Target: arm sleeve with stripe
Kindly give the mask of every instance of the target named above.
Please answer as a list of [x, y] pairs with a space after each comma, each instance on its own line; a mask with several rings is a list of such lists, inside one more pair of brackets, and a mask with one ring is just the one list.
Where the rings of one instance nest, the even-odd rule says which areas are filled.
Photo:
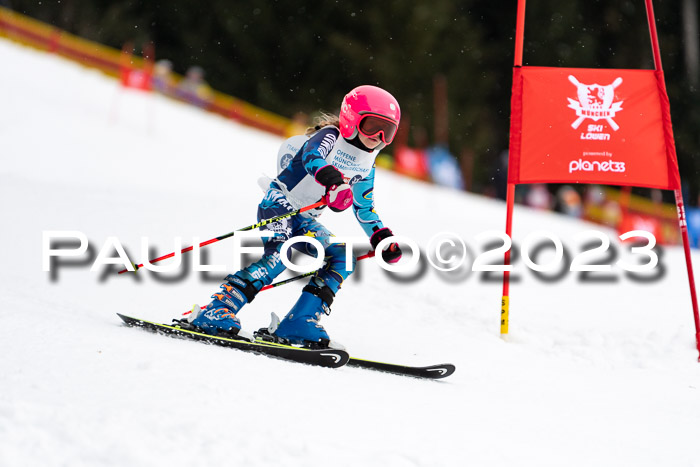
[[384, 226], [374, 208], [374, 200], [373, 196], [375, 169], [373, 166], [369, 175], [357, 182], [353, 186], [353, 199], [354, 197], [353, 209], [356, 217], [361, 227], [369, 237], [375, 230], [383, 228]]

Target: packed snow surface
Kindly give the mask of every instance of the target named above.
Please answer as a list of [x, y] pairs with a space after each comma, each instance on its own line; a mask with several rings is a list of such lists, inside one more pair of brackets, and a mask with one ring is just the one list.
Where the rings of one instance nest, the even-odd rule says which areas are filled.
[[[371, 259], [359, 263], [358, 272], [346, 281], [323, 325], [357, 357], [416, 365], [450, 362], [457, 366], [456, 374], [442, 381], [425, 381], [347, 367], [329, 370], [156, 335], [123, 326], [116, 312], [168, 323], [195, 303], [206, 304], [225, 272], [192, 273], [191, 255], [176, 272], [118, 275], [102, 266], [90, 271], [98, 253], [117, 258], [116, 241], [138, 262], [142, 262], [141, 237], [147, 237], [156, 255], [173, 251], [178, 236], [184, 245], [212, 238], [253, 223], [262, 194], [256, 179], [273, 172], [280, 139], [159, 96], [121, 89], [115, 80], [57, 57], [0, 40], [0, 218], [0, 299], [0, 466], [240, 465], [245, 466], [462, 466], [700, 466], [700, 367], [694, 347], [694, 327], [683, 250], [667, 246], [649, 281], [639, 282], [614, 265], [606, 280], [583, 280], [580, 273], [564, 271], [556, 281], [538, 278], [517, 255], [511, 294], [510, 334], [504, 340], [499, 333], [501, 290], [500, 275], [468, 271], [440, 273], [425, 260], [423, 276], [398, 282]], [[504, 227], [505, 203], [413, 181], [379, 169], [375, 186], [376, 210], [395, 233], [415, 240], [425, 255], [431, 238], [441, 232], [451, 233], [477, 252]], [[515, 207], [514, 242], [521, 246], [529, 233], [543, 230], [560, 238], [570, 255], [577, 254], [590, 229], [602, 230], [620, 255], [598, 254], [592, 260], [612, 265], [619, 258], [643, 263], [645, 258], [630, 256], [613, 231], [558, 215]], [[239, 316], [249, 332], [268, 324], [270, 312], [287, 313], [306, 280], [261, 293]], [[43, 234], [52, 231], [82, 231], [90, 249], [79, 257], [63, 258], [48, 273], [42, 269]], [[202, 263], [234, 268], [234, 252], [231, 239], [203, 248]], [[336, 235], [363, 236], [351, 212], [325, 214], [321, 219]], [[545, 263], [554, 249], [544, 249], [537, 262]]]

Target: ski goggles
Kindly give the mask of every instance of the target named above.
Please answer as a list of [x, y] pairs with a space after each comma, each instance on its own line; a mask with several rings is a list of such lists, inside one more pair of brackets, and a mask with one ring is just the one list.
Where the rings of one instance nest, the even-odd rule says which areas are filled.
[[381, 140], [386, 144], [390, 144], [393, 140], [397, 132], [398, 126], [396, 122], [384, 116], [372, 114], [364, 114], [361, 118], [358, 127], [359, 132], [365, 136], [371, 138], [381, 133]]

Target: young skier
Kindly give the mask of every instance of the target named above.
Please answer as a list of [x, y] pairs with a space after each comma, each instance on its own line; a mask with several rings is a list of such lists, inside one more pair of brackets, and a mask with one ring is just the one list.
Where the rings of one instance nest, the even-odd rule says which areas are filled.
[[[328, 347], [331, 343], [328, 335], [319, 322], [321, 315], [330, 313], [330, 307], [344, 280], [352, 273], [355, 264], [346, 264], [345, 244], [331, 243], [332, 234], [317, 219], [327, 205], [333, 212], [341, 212], [352, 206], [358, 222], [369, 237], [371, 245], [375, 250], [380, 241], [393, 235], [390, 229], [384, 226], [374, 209], [373, 194], [375, 158], [381, 149], [392, 142], [396, 134], [400, 119], [400, 108], [394, 97], [386, 91], [374, 86], [364, 85], [351, 90], [342, 101], [339, 117], [327, 116], [314, 128], [307, 129], [308, 138], [285, 166], [271, 183], [258, 209], [258, 220], [272, 218], [324, 200], [325, 206], [260, 227], [275, 233], [274, 237], [264, 238], [264, 253], [261, 259], [241, 270], [226, 277], [220, 292], [213, 294], [211, 303], [197, 313], [197, 305], [190, 319], [192, 324], [213, 335], [237, 335], [241, 328], [238, 314], [243, 306], [253, 301], [257, 293], [285, 270], [280, 254], [283, 243], [293, 236], [314, 236], [325, 248], [325, 265], [312, 276], [295, 305], [278, 325], [274, 319], [269, 330], [279, 341], [316, 347]], [[382, 258], [389, 263], [398, 262], [402, 254], [398, 244], [392, 243], [382, 251]], [[299, 243], [293, 246], [308, 254], [315, 255], [314, 248], [307, 243]]]

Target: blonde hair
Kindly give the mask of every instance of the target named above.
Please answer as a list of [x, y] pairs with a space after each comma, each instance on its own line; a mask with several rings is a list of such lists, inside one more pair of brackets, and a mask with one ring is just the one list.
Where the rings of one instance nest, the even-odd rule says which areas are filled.
[[328, 113], [322, 111], [318, 116], [314, 118], [316, 125], [311, 127], [308, 127], [305, 133], [308, 136], [318, 131], [324, 127], [329, 126], [340, 127], [339, 116], [337, 115]]

